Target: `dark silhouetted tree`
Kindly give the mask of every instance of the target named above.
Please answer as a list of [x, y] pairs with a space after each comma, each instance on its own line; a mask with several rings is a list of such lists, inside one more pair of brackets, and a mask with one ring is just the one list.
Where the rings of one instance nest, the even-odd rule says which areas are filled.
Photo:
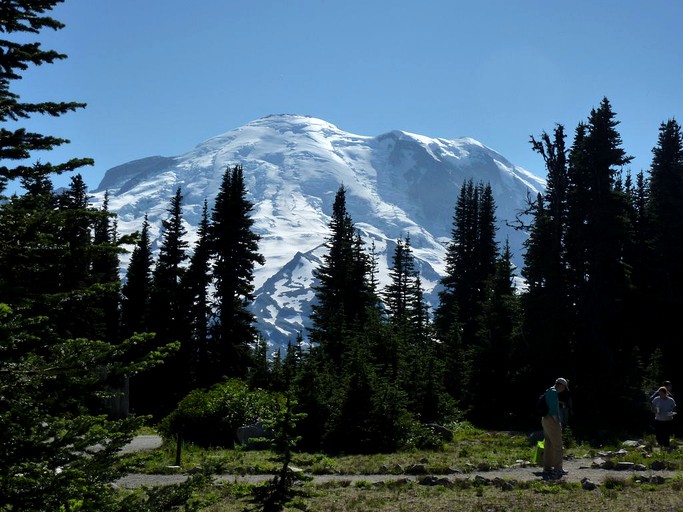
[[152, 285], [152, 270], [153, 260], [149, 235], [149, 223], [145, 214], [141, 232], [138, 237], [129, 262], [125, 282], [122, 287], [121, 323], [123, 337], [128, 337], [135, 333], [141, 333], [150, 331], [150, 300]]
[[142, 422], [131, 418], [114, 421], [107, 419], [103, 398], [110, 390], [101, 375], [118, 376], [144, 367], [130, 363], [126, 344], [115, 345], [79, 335], [96, 330], [85, 314], [78, 313], [85, 323], [78, 325], [64, 316], [75, 311], [75, 303], [87, 304], [93, 314], [100, 298], [98, 285], [108, 288], [111, 281], [94, 282], [91, 231], [95, 213], [89, 210], [82, 180], [75, 177], [67, 193], [58, 198], [52, 189], [51, 176], [92, 164], [92, 159], [73, 159], [61, 164], [33, 160], [36, 152], [49, 151], [69, 141], [62, 138], [32, 132], [22, 125], [31, 117], [45, 115], [56, 117], [83, 107], [84, 103], [47, 101], [34, 103], [23, 102], [13, 86], [29, 68], [62, 60], [67, 56], [42, 47], [35, 39], [46, 29], [59, 30], [64, 25], [47, 15], [61, 1], [55, 0], [4, 1], [0, 6], [0, 151], [0, 194], [10, 180], [18, 179], [25, 192], [0, 203], [0, 389], [0, 510], [73, 510], [77, 508], [107, 512], [122, 508], [112, 483], [120, 474], [119, 449], [131, 439]]
[[254, 315], [247, 308], [252, 301], [254, 288], [253, 277], [255, 265], [265, 263], [264, 257], [258, 252], [259, 237], [253, 230], [253, 221], [250, 216], [254, 205], [247, 200], [242, 167], [236, 166], [226, 171], [212, 213], [212, 220], [209, 230], [210, 247], [213, 260], [213, 279], [215, 287], [214, 304], [216, 317], [211, 330], [211, 380], [218, 381], [222, 376], [245, 377], [252, 362], [251, 357], [257, 338]]
[[188, 317], [189, 343], [182, 350], [189, 353], [190, 374], [188, 384], [188, 388], [205, 387], [211, 383], [209, 372], [211, 354], [209, 344], [209, 324], [211, 317], [211, 303], [209, 295], [209, 288], [211, 280], [210, 267], [211, 258], [208, 235], [209, 230], [208, 206], [206, 200], [203, 206], [202, 215], [197, 232], [197, 240], [186, 272], [183, 277], [183, 287], [189, 304]]

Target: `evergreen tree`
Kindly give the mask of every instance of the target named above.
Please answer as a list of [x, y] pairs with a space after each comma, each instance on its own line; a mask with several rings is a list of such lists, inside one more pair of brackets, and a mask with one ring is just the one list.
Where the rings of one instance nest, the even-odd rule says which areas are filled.
[[7, 35], [0, 43], [0, 194], [4, 191], [8, 180], [19, 179], [26, 192], [0, 205], [0, 408], [0, 510], [90, 510], [107, 511], [120, 509], [112, 483], [119, 475], [118, 452], [132, 437], [141, 422], [132, 418], [113, 421], [106, 419], [102, 397], [108, 391], [102, 375], [118, 376], [145, 366], [130, 364], [127, 345], [116, 346], [82, 337], [71, 337], [69, 331], [92, 332], [93, 324], [76, 325], [65, 318], [80, 297], [96, 298], [91, 247], [92, 212], [88, 210], [83, 181], [77, 178], [64, 196], [56, 197], [49, 177], [93, 163], [91, 159], [73, 159], [60, 164], [38, 162], [27, 164], [36, 151], [48, 151], [69, 141], [62, 138], [30, 132], [20, 124], [35, 115], [49, 115], [57, 117], [85, 106], [81, 103], [52, 102], [24, 103], [12, 87], [27, 68], [63, 60], [66, 56], [30, 40], [46, 29], [60, 30], [64, 25], [46, 15], [60, 2], [56, 0], [24, 0], [20, 2], [4, 2], [0, 8], [0, 33]]
[[314, 288], [316, 295], [312, 310], [311, 318], [313, 325], [311, 332], [312, 341], [318, 344], [321, 355], [337, 371], [341, 369], [344, 355], [348, 347], [343, 346], [345, 337], [362, 326], [369, 308], [377, 305], [378, 301], [372, 289], [371, 259], [364, 253], [361, 238], [355, 231], [351, 218], [346, 208], [346, 190], [342, 185], [338, 190], [335, 198], [330, 226], [331, 234], [326, 244], [329, 252], [323, 256], [323, 263], [314, 270], [314, 276], [318, 281]]
[[209, 228], [208, 205], [204, 200], [202, 215], [197, 232], [197, 240], [186, 272], [183, 277], [183, 285], [189, 306], [188, 315], [189, 341], [188, 345], [190, 372], [188, 382], [189, 388], [204, 387], [210, 385], [209, 370], [210, 355], [209, 342], [209, 323], [211, 316], [211, 308], [209, 294], [209, 287], [211, 280], [209, 270], [211, 257], [209, 243]]
[[415, 303], [415, 289], [414, 285], [417, 275], [415, 268], [414, 259], [410, 245], [410, 238], [406, 237], [405, 242], [401, 239], [397, 239], [396, 246], [392, 260], [392, 265], [389, 271], [390, 282], [385, 291], [387, 308], [387, 312], [391, 319], [397, 323], [408, 322], [412, 312], [411, 309]]
[[642, 296], [650, 286], [653, 279], [650, 266], [652, 256], [650, 243], [652, 224], [648, 216], [647, 206], [650, 194], [645, 174], [641, 171], [636, 176], [636, 181], [633, 185], [630, 175], [627, 182], [626, 191], [629, 215], [629, 220], [632, 230], [631, 238], [632, 244], [626, 247], [626, 259], [631, 262], [631, 281], [636, 289], [640, 291]]
[[[11, 127], [7, 123], [17, 122], [29, 118], [34, 115], [49, 115], [55, 117], [86, 107], [84, 103], [74, 102], [54, 102], [24, 103], [18, 94], [12, 90], [12, 82], [23, 79], [21, 73], [32, 65], [39, 66], [61, 60], [68, 56], [53, 50], [44, 50], [38, 42], [17, 42], [9, 40], [0, 40], [0, 96], [3, 106], [0, 112], [0, 122], [4, 124], [0, 131], [0, 161], [24, 161], [30, 158], [33, 151], [47, 151], [68, 143], [67, 139], [28, 131], [25, 127]], [[36, 35], [45, 29], [60, 30], [65, 26], [58, 21], [43, 14], [62, 2], [59, 0], [27, 0], [19, 5], [12, 4], [5, 6], [0, 21], [2, 34], [18, 34], [22, 33]], [[93, 165], [93, 160], [89, 158], [74, 158], [66, 162], [57, 164], [36, 162], [31, 165], [21, 165], [11, 166], [6, 164], [0, 165], [0, 193], [4, 192], [8, 180], [19, 179], [23, 181], [38, 182], [51, 175], [72, 171], [86, 165]]]
[[[253, 364], [249, 376], [249, 384], [251, 388], [272, 389], [272, 379], [271, 366], [275, 364], [275, 360], [271, 361], [268, 349], [268, 344], [265, 338], [259, 336], [257, 340], [253, 356]], [[279, 362], [279, 350], [276, 354]]]
[[151, 315], [152, 329], [161, 343], [174, 340], [184, 329], [187, 322], [185, 317], [187, 308], [181, 288], [181, 284], [185, 271], [184, 264], [188, 257], [186, 251], [188, 244], [184, 239], [187, 233], [183, 224], [182, 211], [182, 189], [178, 188], [168, 208], [168, 218], [162, 221], [162, 238], [156, 265], [152, 274]]
[[[116, 294], [119, 284], [118, 273], [94, 274], [94, 265], [98, 260], [97, 255], [101, 252], [108, 252], [114, 255], [118, 254], [118, 249], [113, 241], [106, 240], [95, 246], [94, 241], [95, 228], [104, 213], [90, 206], [87, 188], [79, 173], [71, 179], [70, 186], [61, 194], [56, 196], [57, 206], [55, 220], [60, 226], [56, 239], [57, 246], [62, 248], [63, 256], [60, 264], [59, 283], [59, 291], [50, 298], [52, 312], [59, 312], [58, 329], [67, 337], [84, 337], [94, 339], [105, 339], [116, 331], [114, 307], [118, 301]], [[107, 301], [109, 310], [103, 309]]]
[[[524, 360], [519, 357], [519, 342], [522, 315], [520, 301], [515, 291], [512, 257], [507, 241], [502, 253], [496, 261], [496, 269], [487, 287], [487, 296], [482, 307], [476, 343], [471, 353], [468, 389], [477, 391], [465, 404], [471, 408], [472, 413], [471, 418], [479, 424], [499, 428], [512, 428], [520, 423], [513, 423], [514, 416], [519, 417], [524, 409], [524, 400], [520, 400], [518, 393], [507, 393], [499, 391], [502, 382], [507, 389], [519, 389], [519, 379], [524, 376], [517, 373]], [[486, 404], [476, 398], [481, 396], [488, 397]]]
[[258, 242], [260, 238], [252, 229], [254, 221], [249, 217], [254, 205], [247, 200], [242, 167], [236, 166], [231, 170], [227, 170], [220, 188], [212, 213], [212, 222], [210, 228], [210, 244], [213, 261], [213, 278], [215, 286], [215, 293], [214, 297], [216, 318], [211, 333], [213, 367], [209, 373], [214, 381], [218, 381], [222, 376], [245, 377], [252, 363], [251, 355], [257, 336], [253, 314], [247, 309], [253, 298], [253, 276], [255, 264], [264, 264], [264, 258], [258, 251]]
[[480, 183], [476, 187], [471, 179], [463, 184], [456, 206], [451, 241], [448, 248], [446, 259], [446, 274], [441, 283], [444, 289], [440, 296], [440, 305], [437, 311], [437, 326], [442, 334], [448, 330], [454, 321], [459, 320], [466, 336], [470, 336], [485, 290], [483, 284], [494, 272], [497, 253], [497, 245], [495, 239], [495, 207], [490, 186]]
[[444, 366], [437, 360], [437, 350], [432, 336], [428, 313], [419, 274], [416, 270], [409, 237], [397, 240], [392, 266], [389, 270], [391, 281], [385, 290], [390, 331], [377, 349], [378, 367], [387, 366], [391, 370], [383, 373], [405, 393], [406, 409], [424, 421], [430, 422], [443, 420], [445, 393], [442, 383]]
[[657, 146], [653, 150], [653, 158], [650, 170], [650, 184], [646, 207], [646, 213], [650, 228], [649, 245], [652, 251], [648, 267], [652, 270], [650, 282], [652, 289], [649, 299], [648, 334], [657, 340], [657, 345], [664, 355], [662, 372], [666, 375], [672, 375], [676, 370], [675, 358], [670, 357], [677, 352], [676, 318], [683, 304], [680, 291], [683, 287], [683, 270], [681, 266], [683, 259], [683, 168], [683, 136], [680, 125], [674, 120], [670, 120], [660, 126]]
[[91, 268], [90, 270], [92, 235], [91, 230], [93, 223], [93, 217], [88, 210], [88, 197], [87, 188], [80, 173], [71, 178], [70, 185], [63, 194], [57, 197], [60, 210], [64, 218], [63, 223], [65, 228], [59, 231], [58, 243], [62, 244], [67, 249], [67, 257], [63, 263], [64, 268], [60, 275], [60, 279], [63, 289], [74, 288], [80, 288], [86, 285], [90, 280]]
[[160, 344], [185, 338], [185, 333], [187, 322], [187, 302], [181, 286], [181, 282], [185, 273], [185, 268], [184, 264], [188, 257], [186, 251], [188, 244], [184, 239], [186, 232], [182, 217], [182, 197], [181, 191], [179, 187], [171, 201], [168, 211], [168, 218], [162, 221], [162, 238], [156, 263], [152, 276], [152, 284], [150, 308], [151, 328], [155, 333]]
[[[558, 124], [551, 136], [544, 132], [538, 140], [531, 137], [532, 148], [544, 158], [547, 175], [547, 186], [544, 194], [540, 194], [530, 209], [532, 220], [529, 230], [529, 237], [525, 243], [524, 266], [522, 273], [527, 285], [522, 299], [524, 304], [524, 328], [526, 344], [520, 347], [520, 384], [525, 391], [535, 389], [539, 377], [533, 369], [556, 365], [546, 369], [545, 381], [556, 377], [551, 376], [566, 373], [567, 363], [572, 360], [575, 323], [574, 313], [571, 307], [567, 267], [567, 239], [568, 163], [564, 127]], [[549, 336], [553, 339], [553, 343], [548, 343]]]
[[449, 392], [455, 397], [474, 390], [462, 389], [469, 380], [466, 373], [471, 370], [469, 359], [475, 349], [478, 320], [487, 291], [487, 284], [494, 273], [497, 254], [497, 245], [495, 239], [495, 206], [490, 186], [480, 183], [476, 187], [471, 179], [463, 184], [456, 204], [452, 234], [452, 239], [447, 249], [446, 262], [446, 275], [441, 281], [443, 288], [439, 295], [440, 303], [435, 313], [435, 324], [437, 335], [444, 343], [444, 357], [446, 361], [446, 375], [450, 376], [447, 385]]
[[[620, 378], [632, 369], [632, 338], [629, 325], [624, 316], [630, 284], [629, 263], [624, 260], [624, 251], [631, 229], [628, 223], [628, 209], [624, 193], [616, 187], [621, 168], [631, 160], [621, 147], [621, 138], [616, 129], [618, 123], [606, 97], [597, 109], [593, 109], [586, 124], [579, 125], [571, 151], [568, 176], [567, 231], [567, 245], [570, 303], [575, 304], [577, 333], [573, 362], [567, 362], [576, 368], [578, 378], [589, 390], [598, 384], [593, 368], [579, 362], [590, 360], [598, 363], [607, 371], [599, 376], [600, 380]], [[621, 387], [618, 396], [611, 403], [614, 408], [624, 407], [630, 399], [622, 394], [632, 392]], [[600, 412], [606, 416], [613, 416], [614, 411], [603, 407]], [[585, 400], [597, 400], [594, 394]]]
[[136, 397], [137, 412], [153, 414], [157, 419], [163, 417], [173, 409], [188, 390], [187, 383], [189, 376], [188, 360], [189, 352], [185, 350], [188, 343], [189, 334], [187, 316], [188, 302], [181, 284], [185, 271], [184, 263], [187, 258], [186, 251], [188, 244], [183, 238], [186, 234], [182, 216], [182, 192], [178, 187], [168, 209], [168, 218], [162, 221], [162, 234], [158, 257], [151, 277], [150, 306], [150, 330], [155, 333], [157, 346], [163, 346], [171, 342], [181, 343], [181, 348], [175, 355], [170, 357], [161, 365], [134, 379], [132, 391]]
[[329, 421], [325, 429], [324, 446], [327, 451], [334, 453], [368, 453], [389, 452], [395, 450], [403, 436], [402, 428], [406, 422], [406, 397], [390, 377], [379, 375], [370, 349], [376, 343], [372, 338], [379, 334], [376, 329], [380, 327], [379, 316], [374, 316], [365, 332], [357, 332], [347, 338], [348, 347], [344, 360], [344, 366], [335, 386], [331, 389]]
[[93, 251], [92, 260], [92, 273], [93, 281], [97, 283], [109, 283], [102, 291], [102, 296], [99, 306], [103, 310], [104, 334], [104, 339], [111, 343], [117, 343], [120, 339], [119, 325], [120, 321], [119, 314], [119, 297], [121, 286], [119, 271], [119, 255], [125, 251], [119, 246], [125, 240], [119, 240], [117, 232], [115, 215], [109, 211], [109, 193], [105, 192], [102, 208], [95, 221], [92, 246]]
[[58, 239], [58, 226], [56, 216], [57, 202], [50, 180], [42, 178], [38, 180], [24, 180], [27, 192], [1, 205], [0, 214], [0, 235], [3, 242], [0, 246], [0, 260], [2, 267], [0, 278], [1, 301], [11, 305], [20, 304], [37, 316], [47, 314], [52, 308], [45, 302], [48, 296], [57, 294], [61, 290], [60, 277], [62, 269]]
[[[405, 240], [397, 239], [392, 265], [389, 270], [390, 282], [385, 289], [386, 312], [391, 325], [396, 332], [398, 338], [404, 339], [408, 345], [416, 345], [421, 347], [429, 336], [430, 327], [427, 307], [424, 301], [424, 295], [419, 274], [415, 267], [415, 260], [410, 243], [410, 238], [406, 236]], [[396, 349], [401, 353], [409, 347], [404, 346]]]
[[320, 451], [323, 447], [323, 439], [326, 434], [328, 424], [334, 407], [330, 395], [338, 386], [338, 381], [322, 362], [321, 358], [309, 350], [304, 352], [301, 348], [300, 340], [296, 351], [299, 355], [297, 363], [292, 386], [299, 405], [296, 411], [306, 414], [297, 425], [296, 433], [300, 437], [299, 450], [313, 453]]
[[149, 236], [149, 223], [145, 214], [141, 232], [137, 238], [136, 244], [131, 256], [126, 275], [126, 280], [122, 287], [121, 322], [122, 334], [124, 338], [129, 337], [135, 333], [141, 333], [150, 331], [149, 306], [152, 284], [151, 276], [153, 260], [151, 250], [151, 244]]

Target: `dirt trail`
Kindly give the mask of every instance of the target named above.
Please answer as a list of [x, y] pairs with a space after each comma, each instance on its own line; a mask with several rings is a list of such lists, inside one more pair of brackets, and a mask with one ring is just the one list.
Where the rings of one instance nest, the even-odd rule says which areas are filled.
[[[593, 460], [588, 458], [566, 460], [563, 468], [569, 472], [562, 479], [568, 482], [582, 482], [585, 478], [596, 484], [602, 484], [607, 479], [628, 479], [635, 475], [646, 480], [669, 479], [683, 474], [679, 471], [661, 470], [608, 470], [592, 467]], [[445, 479], [449, 480], [481, 478], [491, 480], [498, 478], [510, 481], [541, 481], [541, 468], [531, 465], [520, 465], [502, 469], [487, 471], [474, 471], [467, 473], [453, 473], [445, 475], [430, 475], [434, 480]], [[189, 477], [185, 474], [158, 475], [142, 474], [130, 474], [114, 482], [117, 486], [127, 488], [160, 486], [181, 483]], [[373, 483], [403, 480], [415, 481], [423, 479], [427, 475], [392, 475], [384, 474], [362, 475], [334, 475], [310, 475], [316, 483], [335, 481], [357, 482], [362, 481]], [[156, 449], [161, 445], [161, 438], [157, 436], [138, 436], [121, 451], [125, 453], [135, 451]], [[225, 474], [213, 476], [218, 481], [225, 481], [239, 483], [260, 483], [272, 479], [273, 475], [230, 475]]]

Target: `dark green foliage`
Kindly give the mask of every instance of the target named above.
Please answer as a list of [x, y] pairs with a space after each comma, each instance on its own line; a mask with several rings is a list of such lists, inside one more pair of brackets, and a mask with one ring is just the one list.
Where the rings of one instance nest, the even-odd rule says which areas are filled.
[[[250, 510], [257, 510], [265, 512], [275, 512], [284, 510], [287, 503], [303, 493], [295, 485], [298, 481], [307, 480], [304, 476], [291, 467], [293, 451], [300, 439], [295, 434], [297, 420], [304, 418], [305, 414], [295, 413], [296, 402], [292, 397], [291, 391], [284, 394], [284, 401], [273, 417], [264, 422], [264, 427], [274, 433], [272, 448], [275, 455], [272, 460], [279, 463], [279, 470], [272, 480], [263, 485], [254, 488], [252, 503], [256, 506]], [[284, 387], [289, 388], [291, 375], [285, 371]]]
[[246, 190], [241, 165], [226, 172], [214, 205], [209, 232], [209, 245], [213, 261], [212, 274], [216, 290], [214, 296], [215, 318], [211, 331], [209, 376], [212, 382], [217, 382], [222, 376], [245, 377], [251, 364], [251, 348], [256, 341], [257, 333], [254, 325], [254, 317], [247, 307], [253, 299], [253, 274], [255, 265], [264, 263], [264, 258], [258, 251], [259, 236], [252, 231], [253, 220], [249, 217], [254, 205], [246, 199]]
[[[23, 103], [11, 87], [26, 69], [66, 58], [60, 53], [42, 49], [38, 42], [26, 42], [46, 28], [60, 29], [63, 25], [45, 14], [61, 1], [29, 0], [18, 2], [4, 2], [0, 8], [0, 32], [20, 41], [0, 40], [0, 173], [0, 193], [9, 179], [18, 179], [25, 193], [0, 204], [0, 394], [0, 510], [87, 510], [98, 511], [121, 510], [111, 483], [120, 475], [118, 452], [132, 437], [143, 421], [132, 417], [116, 420], [119, 411], [109, 409], [121, 396], [117, 387], [127, 376], [153, 365], [168, 351], [166, 346], [150, 354], [142, 351], [136, 359], [131, 353], [132, 346], [145, 347], [150, 336], [141, 336], [118, 343], [115, 299], [119, 283], [113, 255], [118, 254], [114, 229], [107, 225], [108, 212], [91, 209], [83, 179], [77, 174], [65, 192], [59, 195], [54, 192], [49, 176], [92, 164], [91, 159], [74, 159], [62, 164], [28, 162], [36, 151], [46, 151], [69, 141], [57, 137], [33, 133], [19, 126], [23, 120], [42, 113], [56, 117], [84, 106], [80, 103]], [[14, 33], [27, 33], [15, 38]]]
[[[683, 259], [683, 209], [681, 205], [683, 201], [683, 135], [679, 124], [674, 119], [660, 125], [658, 144], [653, 150], [653, 159], [650, 171], [650, 186], [645, 209], [651, 251], [647, 266], [651, 271], [648, 281], [649, 287], [647, 301], [648, 311], [651, 315], [650, 333], [657, 341], [657, 345], [667, 354], [676, 353], [679, 341], [676, 333], [678, 329], [676, 318], [683, 305], [681, 290], [683, 286], [683, 269], [680, 264]], [[665, 375], [673, 375], [678, 369], [674, 358], [666, 358], [662, 370]]]
[[110, 283], [103, 291], [99, 306], [102, 312], [103, 318], [104, 340], [115, 344], [120, 338], [119, 297], [121, 286], [119, 275], [119, 255], [125, 251], [118, 246], [120, 242], [117, 234], [115, 216], [109, 210], [109, 194], [105, 193], [102, 209], [97, 217], [93, 228], [92, 251], [92, 263], [91, 268], [92, 278], [95, 283]]
[[391, 282], [385, 290], [389, 330], [380, 343], [375, 343], [377, 363], [383, 374], [399, 385], [405, 395], [407, 409], [423, 421], [430, 422], [442, 419], [444, 401], [448, 401], [443, 385], [444, 367], [438, 359], [438, 351], [433, 335], [419, 275], [416, 269], [409, 238], [397, 241], [390, 272]]
[[[548, 188], [532, 207], [533, 219], [523, 273], [529, 286], [523, 298], [527, 357], [529, 370], [541, 367], [550, 372], [543, 377], [548, 384], [560, 374], [576, 382], [573, 388], [574, 401], [596, 413], [575, 418], [578, 428], [594, 428], [598, 425], [622, 428], [626, 417], [643, 429], [647, 420], [642, 415], [645, 389], [675, 372], [674, 353], [675, 314], [679, 310], [680, 224], [683, 195], [683, 155], [680, 129], [674, 120], [661, 124], [658, 144], [655, 148], [649, 184], [641, 171], [634, 180], [622, 169], [631, 160], [622, 148], [615, 114], [606, 98], [592, 111], [588, 120], [577, 127], [571, 150], [565, 153], [561, 126], [552, 141], [545, 133], [540, 141], [532, 140], [535, 149], [544, 157], [548, 171]], [[616, 380], [621, 383], [606, 404], [594, 390]], [[646, 368], [645, 363], [659, 358], [669, 364]]]
[[156, 265], [151, 275], [151, 287], [149, 295], [149, 330], [155, 333], [157, 346], [162, 346], [175, 341], [180, 344], [179, 350], [157, 367], [136, 377], [131, 382], [131, 397], [136, 413], [152, 415], [157, 420], [168, 414], [188, 391], [188, 383], [191, 374], [189, 364], [192, 352], [189, 345], [190, 331], [188, 324], [189, 299], [182, 285], [185, 270], [184, 263], [187, 258], [186, 252], [187, 242], [182, 238], [187, 234], [182, 222], [182, 195], [179, 187], [168, 209], [168, 218], [162, 222], [162, 238]]
[[[482, 305], [481, 314], [478, 322], [479, 328], [475, 337], [476, 343], [468, 355], [467, 360], [471, 371], [467, 372], [469, 378], [468, 385], [471, 395], [470, 401], [464, 402], [472, 408], [471, 419], [482, 425], [492, 425], [505, 428], [512, 428], [515, 424], [509, 423], [523, 411], [524, 402], [520, 397], [500, 392], [501, 385], [514, 389], [519, 383], [518, 369], [524, 364], [524, 353], [520, 353], [522, 314], [520, 300], [514, 288], [510, 248], [506, 241], [503, 252], [496, 262], [496, 269], [486, 286], [487, 295]], [[478, 403], [481, 396], [487, 397], [485, 405]]]
[[331, 233], [326, 245], [329, 250], [323, 257], [323, 264], [314, 270], [314, 276], [318, 282], [314, 287], [316, 295], [312, 310], [311, 320], [313, 324], [310, 335], [311, 339], [318, 344], [321, 355], [332, 367], [338, 370], [343, 366], [346, 349], [343, 343], [346, 335], [359, 328], [365, 321], [369, 308], [376, 307], [378, 302], [372, 287], [372, 261], [363, 250], [363, 244], [359, 234], [355, 232], [352, 220], [346, 208], [346, 189], [342, 186], [338, 190], [334, 200], [330, 229]]
[[165, 438], [175, 439], [179, 434], [183, 440], [195, 443], [205, 447], [212, 446], [232, 447], [235, 442], [236, 431], [238, 427], [273, 417], [279, 407], [280, 399], [278, 395], [262, 390], [250, 390], [247, 384], [239, 380], [234, 379], [218, 384], [208, 389], [198, 389], [191, 392], [179, 403], [177, 408], [160, 423], [160, 432]]
[[[41, 180], [47, 176], [75, 170], [85, 165], [92, 165], [93, 161], [88, 158], [72, 159], [67, 162], [57, 164], [37, 162], [31, 165], [26, 163], [10, 166], [7, 162], [24, 161], [30, 158], [33, 151], [47, 151], [70, 142], [63, 138], [31, 132], [23, 127], [10, 127], [4, 123], [21, 121], [36, 115], [48, 115], [57, 117], [84, 107], [85, 103], [49, 101], [37, 103], [24, 103], [18, 94], [12, 90], [13, 82], [22, 78], [22, 72], [34, 66], [53, 63], [67, 57], [53, 50], [44, 50], [38, 42], [17, 42], [3, 38], [0, 42], [0, 101], [3, 106], [0, 110], [0, 151], [0, 194], [5, 190], [7, 180], [20, 179], [27, 185]], [[8, 34], [11, 39], [13, 34], [24, 33], [38, 35], [46, 28], [56, 30], [62, 29], [65, 25], [45, 14], [63, 1], [59, 0], [29, 0], [19, 5], [15, 2], [4, 6], [0, 20], [0, 32]]]
[[410, 238], [406, 237], [405, 242], [401, 239], [397, 240], [393, 260], [393, 264], [389, 271], [391, 282], [385, 290], [387, 312], [394, 322], [398, 324], [403, 323], [409, 324], [418, 313], [412, 310], [418, 305], [416, 297], [419, 292], [416, 286], [416, 282], [419, 276], [415, 269], [415, 264], [410, 244]]
[[411, 417], [406, 410], [406, 396], [393, 381], [378, 374], [361, 343], [354, 343], [354, 350], [349, 353], [348, 361], [342, 378], [332, 398], [333, 404], [324, 442], [327, 451], [347, 453], [373, 453], [390, 452], [398, 448], [405, 437]]
[[[570, 154], [568, 177], [567, 223], [566, 243], [569, 301], [573, 305], [576, 336], [568, 363], [576, 366], [578, 379], [589, 389], [617, 378], [622, 380], [633, 369], [631, 337], [624, 315], [630, 292], [629, 266], [624, 259], [624, 248], [630, 234], [625, 196], [617, 185], [617, 173], [630, 159], [621, 147], [621, 139], [616, 130], [618, 123], [608, 101], [604, 99], [598, 109], [593, 109], [587, 123], [579, 126]], [[599, 408], [598, 415], [607, 419], [617, 412], [613, 409], [625, 406], [619, 398]], [[600, 375], [580, 362], [588, 359], [600, 362], [602, 370]], [[587, 393], [586, 403], [599, 400], [594, 393]]]
[[0, 439], [0, 508], [10, 510], [56, 510], [83, 501], [90, 510], [115, 510], [113, 497], [109, 483], [120, 475], [114, 462], [118, 449], [132, 438], [141, 421], [133, 418], [111, 421], [105, 415], [93, 414], [98, 408], [103, 412], [103, 394], [102, 371], [106, 368], [109, 375], [115, 378], [132, 370], [124, 364], [115, 363], [122, 353], [111, 345], [83, 339], [63, 340], [55, 337], [47, 319], [26, 319], [2, 305], [0, 317], [0, 425], [3, 435]]
[[440, 296], [440, 304], [436, 311], [436, 325], [440, 336], [445, 339], [453, 323], [459, 321], [466, 339], [471, 337], [475, 329], [475, 321], [480, 312], [481, 305], [486, 291], [485, 283], [494, 273], [497, 254], [497, 245], [495, 239], [495, 207], [490, 186], [479, 183], [476, 187], [471, 179], [463, 184], [456, 206], [451, 241], [448, 248], [446, 264], [446, 274], [441, 283], [444, 289]]
[[197, 234], [198, 238], [187, 269], [182, 279], [182, 287], [185, 293], [188, 304], [187, 321], [188, 339], [186, 345], [189, 353], [187, 361], [189, 365], [188, 387], [192, 389], [206, 386], [210, 384], [209, 367], [210, 356], [209, 343], [209, 321], [211, 317], [209, 286], [211, 280], [209, 271], [210, 257], [210, 251], [208, 235], [209, 230], [208, 206], [206, 200], [203, 206], [202, 215]]
[[151, 269], [153, 261], [149, 236], [149, 226], [146, 215], [141, 232], [137, 238], [136, 244], [131, 256], [126, 276], [126, 280], [122, 288], [121, 320], [122, 336], [127, 337], [135, 333], [147, 332], [150, 327], [150, 299], [152, 286]]
[[207, 504], [195, 496], [207, 486], [209, 479], [207, 475], [199, 473], [190, 476], [187, 480], [179, 484], [152, 487], [141, 492], [135, 492], [124, 497], [119, 504], [121, 512], [165, 512], [174, 511], [193, 512], [201, 510]]
[[162, 238], [155, 268], [152, 274], [151, 313], [151, 328], [156, 334], [160, 342], [177, 340], [179, 335], [183, 335], [187, 321], [186, 314], [188, 305], [184, 294], [181, 285], [185, 272], [184, 264], [188, 257], [186, 251], [188, 244], [183, 238], [187, 233], [182, 221], [182, 190], [178, 188], [168, 209], [168, 218], [162, 222]]
[[482, 310], [496, 266], [497, 246], [495, 239], [495, 207], [490, 186], [479, 183], [476, 187], [471, 179], [464, 183], [456, 203], [452, 236], [446, 255], [446, 276], [440, 281], [443, 288], [439, 295], [440, 303], [435, 312], [435, 325], [437, 336], [443, 343], [442, 355], [448, 380], [444, 383], [453, 397], [462, 397], [465, 405], [472, 405], [475, 394], [475, 387], [479, 380], [471, 374], [477, 370], [473, 365], [481, 351], [477, 337]]
[[310, 351], [305, 353], [300, 353], [293, 379], [292, 388], [298, 402], [297, 412], [303, 412], [307, 415], [298, 422], [296, 432], [300, 439], [299, 447], [302, 451], [315, 452], [322, 449], [322, 441], [331, 413], [332, 404], [330, 396], [332, 390], [336, 388], [336, 381], [334, 375], [315, 353]]
[[307, 415], [298, 426], [304, 449], [323, 449], [330, 452], [367, 453], [393, 450], [406, 444], [418, 416], [427, 421], [442, 420], [454, 407], [443, 386], [444, 367], [438, 360], [439, 354], [432, 335], [419, 277], [415, 269], [409, 239], [398, 241], [391, 271], [392, 282], [384, 292], [388, 306], [383, 310], [376, 295], [376, 285], [373, 275], [373, 257], [366, 255], [346, 208], [345, 189], [341, 186], [335, 198], [328, 253], [315, 273], [318, 279], [311, 337], [318, 344], [303, 356], [296, 373], [295, 388], [300, 407]]

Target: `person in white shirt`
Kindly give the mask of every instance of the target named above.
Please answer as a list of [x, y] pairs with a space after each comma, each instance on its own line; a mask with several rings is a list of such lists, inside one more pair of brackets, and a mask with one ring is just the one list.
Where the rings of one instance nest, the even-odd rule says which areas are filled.
[[676, 414], [676, 403], [669, 393], [666, 387], [663, 386], [658, 389], [658, 395], [652, 401], [652, 408], [655, 415], [655, 432], [657, 441], [661, 448], [670, 449], [670, 439], [673, 429], [673, 420]]

